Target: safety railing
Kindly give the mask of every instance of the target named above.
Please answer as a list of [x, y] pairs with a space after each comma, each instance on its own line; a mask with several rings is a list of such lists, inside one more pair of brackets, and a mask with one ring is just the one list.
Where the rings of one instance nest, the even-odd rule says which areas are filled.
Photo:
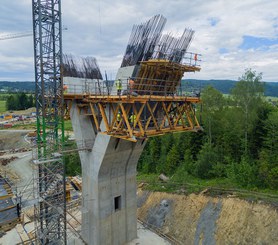
[[139, 96], [143, 95], [148, 96], [158, 96], [171, 97], [175, 96], [196, 97], [200, 97], [200, 90], [195, 87], [190, 87], [185, 84], [180, 84], [180, 82], [176, 81], [157, 79], [152, 79], [141, 77], [131, 77], [129, 78], [125, 78], [118, 81], [108, 81], [87, 79], [81, 80], [77, 82], [71, 82], [69, 81], [64, 83], [66, 88], [64, 90], [64, 95], [71, 94], [81, 94], [101, 96], [109, 96], [113, 95], [122, 96]]
[[198, 53], [187, 52], [180, 50], [173, 50], [169, 49], [169, 50], [163, 52], [162, 50], [158, 50], [154, 51], [153, 56], [152, 54], [152, 59], [165, 60], [167, 60], [174, 63], [178, 63], [184, 65], [194, 67], [200, 67], [201, 59], [201, 57], [202, 55]]

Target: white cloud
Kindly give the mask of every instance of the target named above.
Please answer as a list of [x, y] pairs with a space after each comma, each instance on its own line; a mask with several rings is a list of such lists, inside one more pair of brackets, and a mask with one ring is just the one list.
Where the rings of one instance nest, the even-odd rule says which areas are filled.
[[[252, 68], [262, 73], [265, 81], [278, 81], [277, 72], [278, 66], [277, 62], [278, 52], [277, 46], [273, 45], [264, 51], [258, 49], [240, 50], [239, 46], [243, 41], [243, 36], [250, 36], [270, 38], [278, 38], [278, 2], [274, 0], [266, 1], [262, 0], [228, 1], [222, 0], [194, 1], [174, 0], [170, 1], [166, 0], [157, 1], [151, 0], [132, 1], [116, 0], [100, 0], [96, 1], [86, 0], [63, 0], [62, 4], [63, 10], [63, 24], [69, 29], [63, 33], [63, 51], [85, 56], [96, 56], [103, 74], [106, 69], [108, 76], [113, 78], [119, 66], [128, 41], [132, 25], [142, 23], [154, 15], [161, 13], [168, 19], [165, 31], [171, 31], [175, 33], [181, 33], [186, 26], [196, 31], [194, 39], [190, 47], [190, 51], [202, 54], [202, 71], [194, 74], [186, 74], [186, 77], [204, 79], [236, 79], [241, 76], [245, 68]], [[33, 70], [33, 53], [32, 40], [23, 39], [0, 41], [0, 80], [3, 80], [4, 74], [14, 80], [26, 80], [32, 78]], [[0, 8], [1, 13], [0, 20], [0, 37], [2, 32], [14, 32], [31, 31], [32, 25], [31, 0], [14, 1], [2, 0]], [[226, 53], [221, 53], [220, 49], [226, 49]], [[216, 20], [215, 25], [212, 25], [212, 20]]]

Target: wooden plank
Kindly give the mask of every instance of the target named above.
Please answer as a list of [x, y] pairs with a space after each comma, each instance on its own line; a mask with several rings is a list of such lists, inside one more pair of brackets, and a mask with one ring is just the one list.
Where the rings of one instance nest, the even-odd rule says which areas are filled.
[[142, 136], [144, 136], [144, 130], [141, 123], [140, 118], [140, 117], [145, 106], [145, 104], [142, 104], [140, 110], [139, 108], [139, 112], [138, 113], [136, 107], [134, 107], [134, 111], [136, 116], [136, 119], [134, 124], [134, 128], [136, 128], [137, 122]]
[[185, 112], [186, 112], [187, 119], [190, 125], [190, 128], [194, 128], [194, 126], [191, 118], [190, 113], [188, 109], [189, 109], [187, 104], [186, 106], [187, 108]]
[[156, 129], [159, 130], [159, 128], [155, 117], [153, 113], [155, 110], [158, 103], [156, 103], [156, 105], [154, 109], [152, 110], [149, 104], [150, 103], [146, 103], [149, 110], [151, 114], [151, 116], [155, 125]]
[[90, 107], [93, 117], [96, 127], [98, 131], [101, 131], [100, 128], [96, 114], [95, 109], [94, 111], [94, 106], [91, 102], [90, 104]]
[[[152, 118], [151, 116], [150, 116], [147, 121], [147, 122], [145, 126], [145, 131], [146, 131]], [[154, 106], [153, 110], [155, 111], [156, 108], [158, 104], [157, 102]], [[148, 104], [148, 103], [147, 102], [147, 104]]]
[[98, 103], [99, 108], [102, 116], [103, 121], [104, 119], [105, 128], [106, 126], [106, 131], [109, 131], [109, 125], [106, 115], [105, 111], [102, 104], [100, 103]]
[[[126, 130], [124, 127], [124, 121], [123, 117], [122, 117], [119, 124], [116, 129], [118, 132], [119, 130], [122, 131]], [[126, 113], [128, 116], [131, 108], [131, 104], [127, 104], [125, 110], [126, 108]]]
[[117, 122], [118, 116], [118, 112], [120, 107], [121, 106], [117, 105], [115, 110], [112, 103], [111, 105], [112, 109], [113, 117], [112, 121], [110, 125], [110, 131], [112, 131], [115, 123], [116, 123], [116, 128], [118, 125], [118, 120]]
[[126, 113], [124, 106], [123, 107], [122, 103], [119, 104], [122, 112], [122, 114], [127, 126], [130, 138], [131, 137], [133, 137], [133, 134], [132, 129], [129, 122], [129, 119]]
[[22, 225], [23, 224], [19, 224], [15, 226], [17, 227], [16, 228], [17, 232], [19, 235], [22, 242], [22, 244], [29, 244], [29, 242], [30, 238], [29, 238], [27, 233], [25, 231]]
[[167, 108], [166, 107], [164, 102], [162, 102], [162, 108], [164, 109], [165, 113], [165, 115], [161, 123], [160, 128], [161, 129], [162, 129], [166, 119], [166, 117], [169, 123], [171, 129], [173, 126], [172, 127], [172, 123], [171, 121], [168, 113], [172, 105], [172, 103], [171, 101]]

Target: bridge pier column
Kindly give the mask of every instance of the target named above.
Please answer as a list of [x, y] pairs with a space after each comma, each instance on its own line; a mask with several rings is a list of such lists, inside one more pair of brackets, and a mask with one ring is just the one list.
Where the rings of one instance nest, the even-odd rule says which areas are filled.
[[99, 245], [121, 245], [134, 239], [137, 237], [137, 217], [136, 213], [137, 209], [136, 192], [136, 167], [140, 156], [146, 143], [143, 139], [133, 142], [121, 139], [98, 133], [96, 134], [92, 125], [92, 121], [90, 117], [85, 115], [81, 115], [75, 102], [73, 102], [71, 109], [71, 119], [76, 141], [89, 141], [94, 143], [91, 151], [79, 151], [82, 167], [82, 234], [83, 238], [88, 244]]

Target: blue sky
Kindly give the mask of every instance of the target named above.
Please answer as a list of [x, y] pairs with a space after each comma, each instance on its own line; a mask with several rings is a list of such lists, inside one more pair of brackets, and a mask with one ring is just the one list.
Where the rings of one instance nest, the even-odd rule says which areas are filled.
[[278, 45], [278, 37], [276, 38], [254, 37], [256, 36], [245, 36], [244, 34], [243, 38], [243, 42], [240, 44], [239, 48], [245, 50], [252, 49], [257, 50], [262, 50], [267, 51], [271, 46]]
[[[108, 77], [113, 79], [121, 62], [130, 34], [132, 25], [142, 23], [157, 14], [163, 14], [167, 19], [165, 31], [180, 34], [186, 26], [196, 31], [189, 51], [202, 54], [202, 70], [198, 73], [187, 74], [185, 78], [202, 79], [228, 79], [237, 80], [244, 72], [247, 67], [263, 73], [264, 81], [278, 81], [278, 0], [266, 0], [227, 1], [223, 0], [197, 0], [193, 1], [185, 0], [162, 0], [158, 1], [150, 0], [131, 1], [121, 0], [99, 0], [95, 1], [87, 0], [62, 0], [63, 25], [67, 27], [63, 34], [63, 52], [76, 55], [96, 57], [102, 72], [107, 71]], [[10, 80], [15, 81], [34, 80], [33, 53], [33, 43], [32, 36], [18, 39], [0, 40], [0, 80]], [[1, 0], [0, 11], [0, 38], [10, 33], [18, 33], [32, 30], [32, 15], [31, 0], [12, 1], [8, 0]]]

